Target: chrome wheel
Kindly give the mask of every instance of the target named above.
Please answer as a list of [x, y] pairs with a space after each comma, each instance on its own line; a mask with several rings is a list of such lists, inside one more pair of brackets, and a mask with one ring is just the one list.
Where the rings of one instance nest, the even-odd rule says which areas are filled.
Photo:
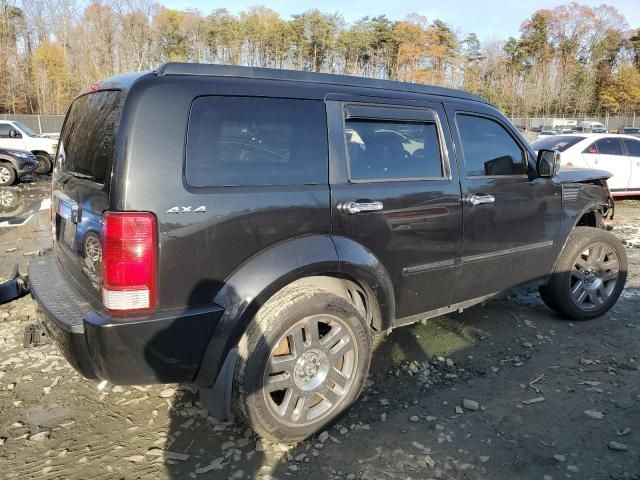
[[12, 177], [11, 173], [8, 168], [4, 166], [0, 166], [0, 184], [8, 184], [10, 181]]
[[287, 331], [278, 341], [275, 348], [271, 351], [265, 371], [262, 389], [266, 403], [272, 414], [285, 424], [298, 427], [316, 422], [328, 416], [337, 409], [349, 392], [355, 380], [358, 360], [358, 350], [354, 333], [347, 323], [333, 315], [317, 315], [302, 319]]
[[620, 263], [614, 247], [602, 241], [591, 245], [579, 254], [575, 260], [571, 273], [570, 284], [570, 296], [575, 305], [582, 310], [588, 311], [598, 309], [610, 298], [615, 289], [620, 271]]

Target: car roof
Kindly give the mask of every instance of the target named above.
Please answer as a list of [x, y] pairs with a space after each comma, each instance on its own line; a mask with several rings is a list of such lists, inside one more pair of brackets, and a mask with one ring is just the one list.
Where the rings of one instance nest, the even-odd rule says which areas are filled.
[[153, 75], [157, 77], [184, 76], [238, 78], [247, 79], [291, 81], [310, 85], [331, 85], [366, 88], [371, 89], [441, 96], [478, 102], [493, 106], [489, 101], [479, 96], [460, 90], [442, 87], [405, 82], [353, 76], [290, 70], [230, 65], [170, 62], [162, 64], [154, 72], [138, 72], [112, 77], [99, 82], [100, 89], [106, 89], [115, 88], [128, 90], [139, 80], [146, 76]]

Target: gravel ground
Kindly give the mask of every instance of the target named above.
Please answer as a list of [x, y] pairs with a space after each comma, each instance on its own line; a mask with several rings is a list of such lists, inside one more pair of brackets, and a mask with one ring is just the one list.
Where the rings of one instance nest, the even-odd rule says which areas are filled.
[[[34, 303], [27, 297], [0, 307], [0, 461], [4, 478], [185, 478], [430, 479], [640, 479], [640, 201], [618, 202], [613, 231], [625, 240], [630, 261], [629, 281], [620, 301], [608, 315], [590, 322], [572, 323], [559, 319], [544, 306], [532, 290], [512, 291], [506, 298], [414, 326], [397, 329], [378, 345], [365, 395], [333, 428], [292, 448], [263, 443], [241, 424], [216, 422], [200, 407], [195, 390], [187, 385], [108, 387], [101, 391], [73, 371], [52, 345], [26, 349], [22, 347], [23, 326], [34, 321]], [[22, 212], [0, 210], [0, 274], [17, 262], [23, 269], [29, 259], [49, 243], [48, 188], [44, 181], [13, 187], [21, 196]], [[10, 216], [12, 226], [2, 222]]]

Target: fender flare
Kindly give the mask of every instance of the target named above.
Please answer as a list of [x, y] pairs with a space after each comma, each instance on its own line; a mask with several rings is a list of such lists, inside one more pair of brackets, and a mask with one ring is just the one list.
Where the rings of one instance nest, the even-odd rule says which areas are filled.
[[237, 344], [254, 315], [268, 299], [285, 286], [300, 278], [317, 275], [332, 275], [344, 276], [358, 283], [375, 296], [380, 308], [379, 321], [373, 325], [378, 328], [390, 325], [394, 306], [391, 282], [382, 265], [375, 256], [364, 247], [349, 239], [327, 235], [311, 235], [288, 240], [268, 248], [248, 260], [226, 279], [223, 286], [214, 298], [213, 302], [223, 308], [224, 312], [216, 326], [205, 350], [195, 382], [200, 387], [209, 388], [213, 386], [228, 355]]

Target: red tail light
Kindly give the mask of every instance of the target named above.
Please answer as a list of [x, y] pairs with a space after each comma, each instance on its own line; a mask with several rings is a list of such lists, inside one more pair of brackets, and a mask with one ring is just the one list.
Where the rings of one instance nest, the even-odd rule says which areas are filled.
[[106, 212], [103, 216], [102, 301], [105, 308], [112, 311], [152, 310], [156, 305], [156, 259], [157, 237], [156, 219], [153, 214], [141, 212]]

